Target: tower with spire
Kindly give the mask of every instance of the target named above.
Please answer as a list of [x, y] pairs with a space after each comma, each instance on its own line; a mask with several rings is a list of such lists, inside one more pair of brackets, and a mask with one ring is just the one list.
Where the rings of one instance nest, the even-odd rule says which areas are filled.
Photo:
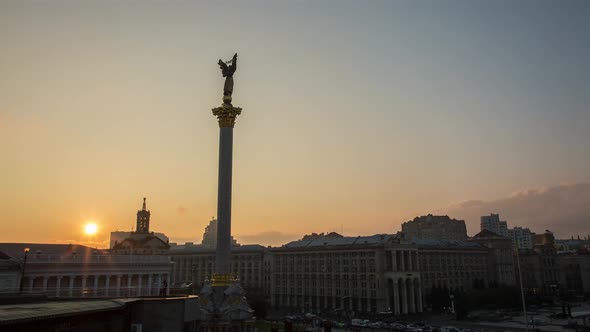
[[146, 197], [144, 197], [143, 200], [142, 210], [139, 210], [137, 213], [136, 229], [136, 233], [148, 234], [149, 233], [150, 211], [146, 209]]
[[161, 233], [155, 234], [154, 232], [150, 232], [150, 212], [146, 206], [146, 199], [144, 196], [143, 201], [142, 209], [137, 211], [136, 227], [135, 231], [127, 232], [126, 236], [122, 241], [115, 240], [113, 246], [112, 244], [111, 252], [115, 254], [135, 254], [154, 255], [165, 254], [170, 248], [167, 237]]

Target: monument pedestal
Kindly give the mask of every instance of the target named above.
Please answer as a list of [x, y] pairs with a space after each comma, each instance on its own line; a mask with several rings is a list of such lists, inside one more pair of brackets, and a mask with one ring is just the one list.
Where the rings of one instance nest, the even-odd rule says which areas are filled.
[[253, 316], [253, 311], [249, 306], [246, 299], [244, 291], [240, 284], [239, 280], [235, 279], [229, 286], [214, 286], [210, 283], [207, 280], [200, 293], [199, 298], [201, 306], [201, 312], [205, 321], [213, 326], [222, 322], [239, 322], [251, 319]]

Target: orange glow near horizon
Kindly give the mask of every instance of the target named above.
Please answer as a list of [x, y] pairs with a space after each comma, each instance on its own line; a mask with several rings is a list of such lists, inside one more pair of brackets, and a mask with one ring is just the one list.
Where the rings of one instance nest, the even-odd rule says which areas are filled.
[[[231, 209], [231, 235], [241, 244], [282, 245], [311, 233], [336, 232], [351, 236], [397, 233], [402, 223], [427, 214], [444, 215], [465, 220], [469, 236], [480, 232], [480, 216], [497, 213], [512, 226], [528, 227], [536, 233], [549, 229], [564, 238], [590, 233], [590, 162], [588, 125], [590, 121], [590, 74], [590, 39], [584, 31], [590, 31], [590, 2], [545, 2], [526, 0], [517, 9], [492, 2], [460, 2], [452, 9], [393, 1], [360, 2], [320, 1], [144, 2], [0, 1], [0, 243], [80, 244], [108, 249], [111, 232], [137, 230], [137, 213], [145, 196], [150, 214], [149, 232], [164, 233], [172, 243], [201, 243], [204, 231], [217, 211], [219, 143], [219, 123], [210, 111], [222, 103], [224, 80], [217, 61], [238, 53], [240, 65], [234, 76], [233, 105], [244, 108], [233, 129]], [[232, 24], [219, 24], [220, 12]]]

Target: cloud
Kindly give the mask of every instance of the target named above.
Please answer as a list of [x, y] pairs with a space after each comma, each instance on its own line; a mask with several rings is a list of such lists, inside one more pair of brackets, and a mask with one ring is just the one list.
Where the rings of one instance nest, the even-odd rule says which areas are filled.
[[465, 220], [470, 236], [480, 231], [479, 223], [480, 217], [492, 213], [499, 213], [502, 220], [507, 220], [510, 227], [517, 226], [528, 227], [533, 231], [538, 233], [548, 229], [554, 232], [559, 237], [569, 237], [576, 234], [585, 235], [590, 233], [590, 182], [525, 189], [514, 193], [505, 198], [491, 201], [470, 200], [454, 204], [439, 211], [452, 217]]
[[284, 233], [277, 231], [265, 231], [260, 233], [245, 235], [238, 235], [234, 236], [240, 244], [257, 244], [266, 245], [279, 246], [298, 239], [301, 238], [301, 235], [292, 234]]

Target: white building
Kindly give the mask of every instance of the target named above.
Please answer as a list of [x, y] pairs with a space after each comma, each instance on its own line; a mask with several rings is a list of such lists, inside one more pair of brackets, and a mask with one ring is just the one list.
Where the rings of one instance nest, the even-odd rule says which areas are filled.
[[23, 274], [19, 272], [18, 285], [22, 276], [23, 292], [28, 293], [39, 293], [54, 297], [76, 298], [81, 297], [110, 297], [168, 295], [169, 289], [169, 282], [173, 264], [168, 256], [158, 255], [111, 255], [104, 251], [80, 245], [54, 244], [0, 243], [0, 250], [20, 262], [24, 262], [25, 248], [29, 248]]
[[533, 249], [533, 234], [529, 228], [515, 227], [513, 229], [509, 230], [509, 234], [513, 241], [519, 249]]
[[499, 214], [491, 214], [488, 216], [481, 216], [480, 231], [488, 230], [501, 236], [510, 237], [510, 235], [508, 231], [507, 222], [500, 220]]

